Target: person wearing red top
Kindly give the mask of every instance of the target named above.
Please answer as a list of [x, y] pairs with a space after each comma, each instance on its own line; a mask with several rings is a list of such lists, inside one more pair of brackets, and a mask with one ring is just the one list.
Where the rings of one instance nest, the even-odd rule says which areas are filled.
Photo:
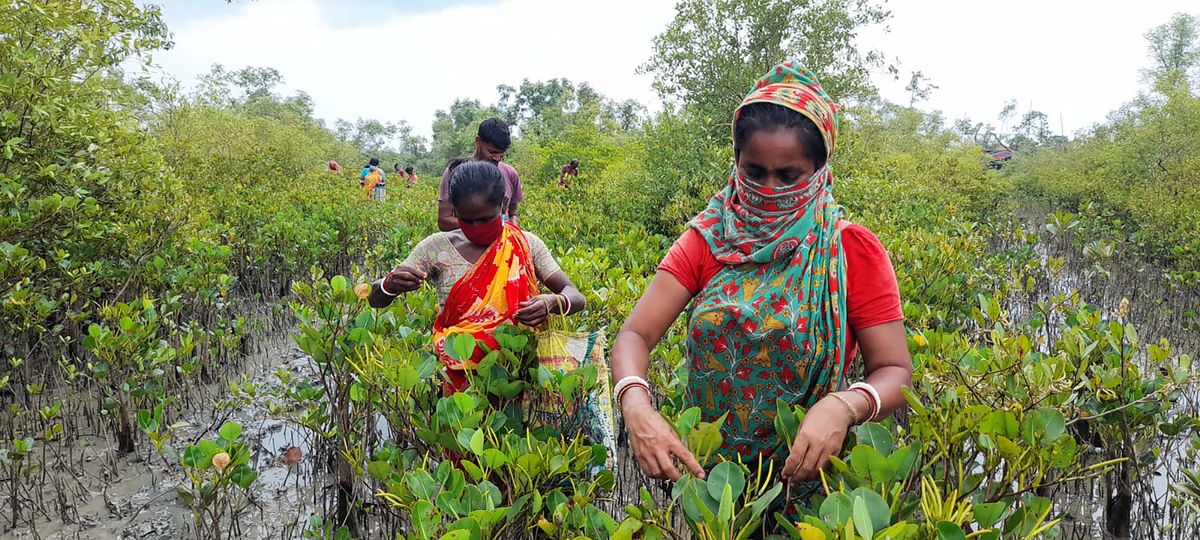
[[[844, 367], [848, 369], [857, 354], [858, 345], [854, 335], [855, 330], [903, 320], [899, 292], [894, 270], [886, 251], [875, 235], [865, 227], [842, 220], [838, 228], [841, 232], [846, 272], [846, 298], [849, 327], [846, 338]], [[696, 296], [724, 265], [718, 261], [701, 235], [693, 229], [689, 229], [673, 245], [657, 269], [670, 273], [692, 296]]]
[[415, 174], [413, 166], [410, 165], [405, 168], [404, 172], [407, 174], [407, 187], [411, 187], [415, 185], [418, 181], [418, 176]]
[[[727, 185], [710, 200], [664, 257], [657, 272], [616, 337], [612, 352], [613, 391], [624, 418], [630, 446], [643, 473], [653, 478], [678, 480], [682, 475], [675, 461], [700, 479], [706, 472], [653, 405], [647, 375], [650, 352], [684, 310], [688, 308], [686, 406], [698, 406], [703, 421], [723, 420], [718, 458], [754, 465], [760, 459], [770, 462], [784, 481], [816, 488], [812, 482], [841, 448], [851, 425], [885, 417], [906, 405], [901, 389], [912, 384], [912, 363], [907, 347], [896, 277], [884, 247], [868, 229], [845, 220], [833, 196], [833, 176], [829, 166], [840, 122], [839, 108], [805, 67], [794, 59], [779, 64], [756, 83], [733, 116], [734, 166]], [[773, 422], [778, 401], [808, 408], [790, 447]], [[861, 354], [866, 379], [844, 386], [843, 371]]]

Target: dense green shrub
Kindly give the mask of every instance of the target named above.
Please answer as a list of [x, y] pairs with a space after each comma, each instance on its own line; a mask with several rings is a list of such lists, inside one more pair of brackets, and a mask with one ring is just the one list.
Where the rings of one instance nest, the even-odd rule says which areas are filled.
[[173, 185], [159, 156], [147, 148], [147, 138], [125, 105], [135, 101], [133, 90], [121, 81], [121, 64], [165, 43], [168, 36], [157, 9], [142, 10], [131, 2], [109, 1], [102, 10], [83, 4], [56, 5], [48, 9], [30, 1], [7, 6], [0, 18], [0, 227], [0, 343], [6, 358], [31, 358], [49, 353], [63, 343], [39, 338], [44, 333], [80, 336], [79, 319], [115, 293], [138, 294], [126, 286], [140, 263], [162, 246], [171, 225], [161, 217], [174, 213], [173, 203], [157, 194]]
[[1117, 232], [1159, 259], [1182, 271], [1200, 271], [1200, 185], [1200, 99], [1184, 87], [1170, 86], [1163, 80], [1156, 94], [1141, 97], [1128, 105], [1109, 122], [1061, 148], [1042, 150], [1015, 162], [1012, 168], [1012, 178], [1022, 192], [1042, 200], [1053, 207], [1084, 213], [1098, 230]]

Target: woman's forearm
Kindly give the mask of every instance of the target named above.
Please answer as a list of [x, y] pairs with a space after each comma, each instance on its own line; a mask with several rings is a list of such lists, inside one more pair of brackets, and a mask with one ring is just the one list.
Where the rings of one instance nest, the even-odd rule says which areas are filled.
[[648, 370], [650, 351], [662, 338], [693, 296], [691, 292], [680, 284], [676, 278], [668, 272], [660, 271], [653, 278], [614, 341], [612, 352], [612, 373], [615, 381], [627, 376], [646, 377]]
[[543, 281], [543, 285], [553, 294], [553, 300], [547, 299], [547, 308], [548, 314], [567, 315], [583, 311], [586, 306], [586, 300], [582, 293], [574, 286], [564, 273], [560, 270]]
[[650, 349], [644, 338], [636, 333], [628, 330], [621, 330], [616, 337], [612, 350], [612, 360], [611, 367], [613, 380], [619, 380], [628, 376], [646, 377], [648, 372], [649, 356]]
[[901, 386], [912, 386], [905, 381], [911, 381], [911, 372], [899, 366], [884, 366], [867, 375], [865, 382], [873, 386], [879, 394], [881, 402], [880, 410], [874, 419], [866, 417], [873, 406], [873, 401], [865, 392], [846, 390], [838, 392], [842, 399], [848, 401], [858, 421], [862, 422], [886, 418], [907, 405], [901, 390]]
[[902, 391], [902, 387], [912, 385], [912, 362], [907, 346], [903, 321], [896, 321], [857, 330], [856, 332], [865, 365], [866, 381], [879, 393], [881, 417], [907, 406]]
[[559, 294], [567, 299], [567, 302], [555, 307], [561, 315], [568, 315], [581, 312], [586, 308], [586, 300], [582, 293], [573, 286], [569, 286], [563, 289]]
[[371, 307], [380, 309], [388, 307], [393, 302], [396, 297], [383, 292], [381, 284], [383, 280], [377, 280], [371, 284], [371, 290], [368, 296], [368, 303]]
[[901, 387], [912, 385], [912, 370], [899, 366], [890, 365], [881, 367], [869, 373], [866, 378], [866, 382], [874, 387], [879, 394], [881, 402], [881, 410], [878, 416], [882, 418], [887, 416], [894, 412], [907, 406]]

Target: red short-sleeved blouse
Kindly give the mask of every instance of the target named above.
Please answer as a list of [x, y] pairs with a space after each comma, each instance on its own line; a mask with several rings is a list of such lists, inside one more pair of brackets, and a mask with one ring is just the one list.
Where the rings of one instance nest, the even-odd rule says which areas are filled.
[[[903, 320], [897, 281], [887, 252], [874, 234], [862, 225], [849, 224], [842, 229], [842, 240], [846, 271], [846, 299], [849, 328], [846, 346], [846, 362], [848, 367], [858, 350], [855, 331], [885, 323]], [[712, 254], [709, 245], [695, 229], [689, 228], [672, 246], [658, 268], [669, 273], [695, 296], [723, 266]]]

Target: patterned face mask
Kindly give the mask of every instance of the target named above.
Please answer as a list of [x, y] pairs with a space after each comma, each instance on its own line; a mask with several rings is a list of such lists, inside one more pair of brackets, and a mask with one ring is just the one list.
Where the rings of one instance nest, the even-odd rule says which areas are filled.
[[741, 203], [745, 208], [761, 217], [767, 218], [795, 213], [799, 209], [809, 205], [817, 195], [827, 188], [832, 176], [828, 167], [823, 167], [809, 177], [791, 184], [774, 187], [769, 187], [754, 181], [734, 171], [733, 190]]

